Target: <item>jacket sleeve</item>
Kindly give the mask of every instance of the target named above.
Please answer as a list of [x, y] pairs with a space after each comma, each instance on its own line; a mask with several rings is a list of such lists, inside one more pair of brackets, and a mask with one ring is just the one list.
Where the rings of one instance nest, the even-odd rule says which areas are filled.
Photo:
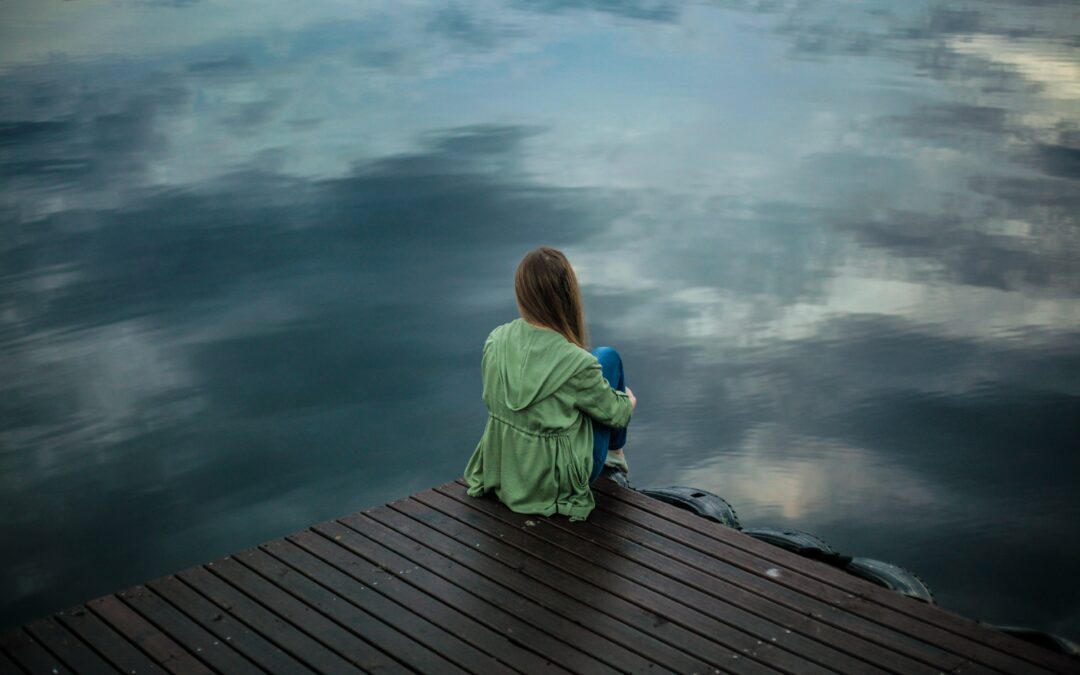
[[575, 406], [596, 421], [614, 428], [626, 427], [629, 423], [633, 409], [628, 395], [624, 392], [614, 390], [603, 376], [600, 364], [595, 360], [569, 379], [569, 383], [575, 388]]

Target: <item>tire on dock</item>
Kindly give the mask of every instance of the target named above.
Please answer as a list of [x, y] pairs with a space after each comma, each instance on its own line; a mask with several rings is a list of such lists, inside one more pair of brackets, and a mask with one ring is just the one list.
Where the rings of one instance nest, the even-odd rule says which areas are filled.
[[1066, 638], [1039, 630], [1020, 626], [1006, 626], [982, 623], [986, 626], [1003, 632], [1025, 641], [1076, 659], [1080, 659], [1080, 645]]
[[641, 489], [639, 491], [649, 496], [673, 505], [737, 530], [742, 530], [735, 509], [727, 501], [715, 494], [704, 490], [682, 486], [671, 486], [673, 487]]
[[843, 568], [853, 560], [851, 556], [843, 555], [839, 553], [823, 540], [809, 533], [788, 528], [756, 527], [742, 529], [743, 533], [770, 544], [774, 545], [802, 556], [824, 562], [833, 566]]
[[896, 565], [878, 560], [860, 557], [853, 557], [849, 563], [843, 568], [850, 573], [896, 592], [932, 605], [936, 603], [929, 587], [923, 580], [913, 573]]

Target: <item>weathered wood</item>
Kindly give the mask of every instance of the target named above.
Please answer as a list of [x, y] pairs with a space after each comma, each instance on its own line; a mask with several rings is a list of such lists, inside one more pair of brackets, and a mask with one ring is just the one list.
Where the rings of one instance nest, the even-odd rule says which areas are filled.
[[[929, 645], [896, 635], [880, 625], [843, 612], [834, 607], [770, 581], [768, 577], [751, 574], [729, 564], [725, 556], [705, 554], [640, 526], [638, 522], [622, 519], [618, 508], [611, 512], [604, 510], [606, 498], [598, 494], [598, 507], [586, 522], [573, 524], [557, 519], [551, 519], [554, 525], [577, 532], [593, 532], [595, 527], [617, 534], [658, 554], [652, 561], [661, 561], [656, 567], [694, 581], [696, 587], [718, 593], [727, 598], [739, 597], [746, 606], [757, 606], [761, 612], [777, 620], [787, 619], [795, 623], [784, 626], [811, 635], [829, 637], [831, 642], [895, 672], [919, 672], [920, 665], [889, 650], [895, 649], [947, 670], [960, 666], [966, 661]], [[463, 499], [473, 499], [465, 495], [460, 482], [454, 487], [439, 488], [450, 496], [462, 495]], [[758, 605], [754, 598], [759, 596], [777, 603], [770, 606]], [[863, 636], [875, 640], [889, 649], [883, 649], [863, 640]], [[715, 586], [706, 573], [725, 585]], [[642, 555], [631, 548], [623, 552], [630, 555]], [[848, 631], [830, 632], [833, 625]], [[640, 514], [634, 518], [648, 518], [648, 514]]]
[[86, 606], [145, 652], [167, 671], [174, 673], [192, 673], [198, 675], [209, 675], [213, 673], [206, 665], [167, 635], [158, 630], [121, 601], [114, 594], [87, 601]]
[[67, 674], [72, 672], [55, 656], [48, 651], [45, 647], [26, 631], [21, 629], [17, 629], [0, 634], [0, 649], [23, 669], [29, 673], [50, 673]]
[[1062, 673], [1076, 672], [1076, 666], [1063, 657], [984, 627], [945, 610], [897, 594], [836, 569], [760, 541], [633, 490], [622, 488], [609, 481], [597, 481], [597, 491], [631, 506], [634, 518], [650, 524], [665, 535], [705, 552], [721, 550], [727, 559], [750, 571], [763, 575], [763, 563], [771, 563], [788, 572], [772, 579], [778, 583], [820, 598], [845, 610], [891, 627], [899, 633], [955, 653], [978, 655], [971, 660], [1002, 672], [1024, 672], [1038, 666]]
[[15, 675], [18, 675], [27, 672], [21, 668], [0, 648], [0, 673]]
[[26, 624], [26, 629], [44, 646], [70, 668], [85, 675], [105, 675], [119, 673], [117, 669], [105, 661], [84, 642], [51, 617], [45, 617]]
[[60, 612], [54, 616], [58, 621], [89, 644], [94, 645], [95, 650], [113, 665], [124, 673], [148, 673], [159, 675], [166, 672], [156, 664], [142, 651], [84, 606], [80, 605]]
[[[411, 538], [422, 547], [429, 548], [472, 572], [473, 583], [483, 583], [478, 579], [489, 580], [506, 589], [510, 589], [528, 600], [523, 607], [527, 617], [538, 606], [546, 608], [561, 618], [540, 619], [536, 624], [551, 628], [565, 634], [564, 625], [566, 621], [576, 626], [575, 630], [587, 629], [592, 633], [579, 640], [578, 644], [601, 645], [613, 635], [620, 635], [626, 630], [616, 625], [610, 630], [605, 629], [616, 624], [587, 604], [563, 595], [536, 581], [521, 569], [511, 570], [504, 565], [476, 552], [470, 547], [440, 535], [396, 512], [383, 508], [366, 511], [363, 515], [384, 524], [388, 528]], [[594, 656], [625, 672], [632, 672], [647, 668], [651, 662], [635, 651], [610, 647], [595, 652]], [[341, 519], [349, 527], [362, 526], [354, 516]], [[505, 593], [505, 590], [496, 590], [494, 594]]]
[[[595, 577], [586, 581], [561, 568], [568, 561], [557, 559], [557, 565], [548, 563], [543, 555], [532, 557], [518, 553], [498, 537], [479, 532], [415, 501], [408, 499], [390, 503], [391, 510], [374, 509], [371, 515], [402, 531], [411, 526], [402, 517], [412, 518], [418, 526], [426, 526], [447, 536], [448, 548], [460, 550], [462, 556], [483, 556], [507, 568], [513, 567], [546, 585], [533, 599], [551, 605], [560, 602], [579, 606], [567, 616], [580, 616], [583, 625], [590, 625], [606, 637], [641, 655], [677, 672], [704, 672], [730, 663], [735, 672], [771, 672], [769, 668], [743, 657], [744, 653], [730, 649], [723, 649], [707, 640], [690, 635], [674, 626], [669, 615], [672, 607], [666, 606], [651, 610], [625, 600], [622, 596], [609, 593], [601, 586], [605, 570], [592, 566]], [[607, 589], [632, 585], [619, 583], [617, 578], [609, 578]], [[638, 596], [642, 590], [630, 587], [626, 592]], [[435, 539], [431, 534], [425, 534], [425, 538]]]
[[[518, 527], [504, 523], [437, 492], [423, 492], [413, 498], [479, 531], [498, 534], [501, 541], [520, 550], [524, 554], [559, 560], [562, 569], [588, 584], [600, 584], [610, 575], [617, 575], [631, 582], [608, 583], [614, 594], [649, 611], [662, 613], [669, 621], [657, 635], [668, 635], [670, 643], [708, 660], [716, 667], [727, 664], [733, 653], [787, 672], [823, 673], [829, 670], [811, 661], [778, 648], [777, 641], [791, 638], [776, 626], [765, 627], [760, 634], [753, 634], [748, 627], [755, 618], [725, 603], [718, 603], [711, 614], [700, 610], [696, 606], [706, 598], [693, 589], [655, 576], [626, 558], [604, 554], [603, 550], [578, 537], [563, 533], [542, 520], [521, 517]], [[538, 537], [546, 543], [538, 544], [532, 537]], [[872, 667], [862, 664], [872, 673]]]
[[362, 671], [311, 637], [307, 631], [270, 611], [215, 575], [209, 572], [202, 566], [187, 569], [177, 574], [180, 579], [198, 591], [222, 609], [246, 624], [308, 667], [318, 672], [330, 672], [353, 673]]
[[[853, 671], [911, 673], [935, 674], [941, 670], [884, 651], [872, 652], [866, 660], [856, 659], [840, 648], [852, 650], [866, 657], [865, 642], [853, 635], [834, 631], [782, 606], [767, 601], [737, 586], [724, 583], [684, 564], [677, 559], [663, 557], [627, 539], [611, 536], [609, 532], [595, 526], [596, 511], [587, 522], [570, 523], [561, 519], [548, 519], [536, 526], [526, 528], [528, 533], [570, 550], [576, 545], [574, 539], [581, 538], [591, 547], [602, 548], [640, 564], [642, 569], [626, 568], [632, 578], [712, 616], [733, 615], [735, 621], [753, 631], [758, 640], [782, 644], [792, 652], [828, 668]], [[467, 497], [463, 489], [439, 488], [440, 494], [519, 528], [528, 517], [509, 511], [493, 500]], [[874, 666], [875, 660], [883, 662], [883, 670]], [[728, 601], [734, 608], [724, 607]]]
[[[553, 671], [551, 664], [510, 643], [507, 639], [465, 614], [409, 585], [402, 579], [418, 570], [416, 565], [406, 564], [395, 567], [379, 568], [332, 542], [309, 531], [296, 536], [305, 540], [309, 548], [304, 548], [290, 540], [280, 540], [264, 545], [264, 550], [308, 575], [334, 592], [394, 622], [398, 628], [442, 653], [452, 654], [464, 649], [457, 642], [463, 641], [501, 661], [504, 666], [491, 666], [493, 672], [517, 664], [521, 672]], [[447, 642], [442, 635], [426, 629], [425, 620], [455, 638]], [[478, 667], [489, 667], [489, 663], [485, 660], [478, 663]], [[321, 557], [311, 553], [311, 549], [320, 552]]]
[[147, 582], [147, 586], [199, 623], [204, 628], [213, 634], [219, 642], [226, 642], [262, 669], [271, 672], [295, 673], [302, 675], [313, 673], [310, 669], [237, 619], [229, 612], [212, 603], [191, 587], [173, 575]]
[[[434, 671], [452, 673], [488, 670], [497, 673], [513, 672], [468, 645], [463, 644], [428, 622], [410, 613], [414, 626], [404, 626], [409, 622], [402, 617], [409, 611], [377, 594], [358, 592], [354, 598], [325, 587], [262, 550], [234, 554], [233, 559], [239, 560], [366, 641], [402, 662], [405, 666], [421, 671]], [[311, 570], [319, 568], [315, 561], [308, 560]], [[452, 657], [442, 656], [447, 651]]]
[[161, 631], [169, 635], [213, 669], [233, 674], [261, 673], [260, 669], [234, 649], [231, 641], [220, 640], [173, 607], [146, 586], [139, 585], [125, 591], [119, 592], [115, 595], [151, 622]]
[[593, 485], [597, 507], [586, 521], [514, 513], [493, 497], [471, 498], [460, 479], [387, 504], [341, 517], [208, 563], [138, 585], [0, 633], [0, 673], [300, 673], [438, 673], [487, 675], [668, 672], [689, 673], [931, 675], [938, 672], [1080, 674], [1080, 663], [1020, 641], [949, 612], [901, 596], [816, 561], [811, 561], [604, 479]]
[[[729, 564], [724, 556], [708, 555], [663, 536], [621, 516], [618, 509], [610, 511], [598, 508], [588, 521], [595, 527], [619, 535], [639, 544], [665, 562], [663, 567], [670, 573], [676, 573], [706, 591], [740, 599], [747, 606], [757, 606], [763, 614], [770, 614], [790, 628], [837, 645], [866, 660], [899, 673], [919, 672], [929, 664], [948, 670], [961, 666], [967, 661], [931, 645], [899, 635], [882, 626], [800, 593]], [[754, 598], [761, 598], [774, 604], [761, 606]]]
[[300, 600], [241, 564], [230, 556], [216, 561], [208, 568], [222, 579], [254, 598], [279, 615], [291, 625], [299, 628], [323, 645], [365, 671], [381, 668], [389, 672], [407, 673], [408, 669], [353, 633], [328, 618], [315, 608]]
[[[428, 593], [460, 608], [467, 609], [493, 627], [503, 630], [510, 643], [521, 643], [522, 648], [536, 649], [569, 670], [612, 675], [616, 670], [589, 654], [589, 647], [597, 644], [591, 632], [580, 630], [548, 609], [498, 585], [426, 547], [420, 545], [372, 520], [356, 518], [349, 528], [337, 522], [316, 526], [316, 531], [339, 545], [379, 566], [402, 569], [411, 564], [416, 566], [412, 573], [403, 579]], [[315, 552], [323, 551], [312, 546], [316, 539], [294, 534], [291, 540]], [[376, 544], [375, 538], [393, 549]]]

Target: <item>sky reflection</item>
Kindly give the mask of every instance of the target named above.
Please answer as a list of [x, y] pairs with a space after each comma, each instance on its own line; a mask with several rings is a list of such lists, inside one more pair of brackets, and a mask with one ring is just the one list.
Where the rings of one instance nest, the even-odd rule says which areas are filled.
[[594, 341], [619, 346], [642, 402], [627, 449], [636, 485], [688, 484], [716, 491], [733, 502], [747, 525], [789, 525], [820, 534], [844, 552], [894, 561], [921, 574], [949, 609], [991, 620], [1080, 635], [1080, 592], [1023, 572], [1026, 558], [1062, 575], [1080, 565], [1072, 440], [1080, 395], [1080, 88], [1079, 14], [1073, 2], [988, 2], [959, 10], [953, 3], [734, 1], [698, 3], [592, 1], [312, 4], [301, 13], [285, 3], [7, 0], [0, 10], [0, 503], [7, 514], [0, 535], [24, 544], [0, 556], [5, 623], [19, 621], [458, 476], [483, 424], [478, 365], [483, 336], [515, 314], [510, 279], [519, 256], [539, 243], [563, 247], [581, 274]]

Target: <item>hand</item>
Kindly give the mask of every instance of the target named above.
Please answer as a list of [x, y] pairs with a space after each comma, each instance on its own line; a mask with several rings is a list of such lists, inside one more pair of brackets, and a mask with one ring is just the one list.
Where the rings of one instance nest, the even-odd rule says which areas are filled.
[[637, 400], [634, 394], [630, 388], [626, 386], [625, 392], [628, 396], [630, 400], [632, 405], [632, 409], [636, 409]]

